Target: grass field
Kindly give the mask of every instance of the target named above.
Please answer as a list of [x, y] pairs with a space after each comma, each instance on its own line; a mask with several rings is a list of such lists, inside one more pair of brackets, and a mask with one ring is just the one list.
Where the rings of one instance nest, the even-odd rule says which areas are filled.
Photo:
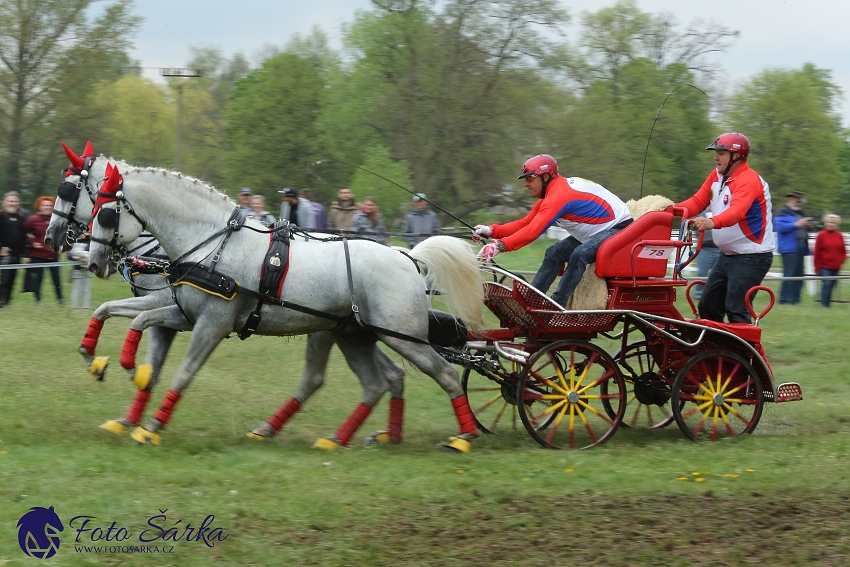
[[[243, 434], [269, 416], [297, 386], [306, 340], [259, 337], [226, 340], [214, 353], [180, 403], [159, 447], [141, 447], [97, 428], [103, 421], [123, 415], [135, 392], [117, 361], [128, 322], [115, 319], [106, 322], [97, 352], [113, 357], [105, 383], [91, 381], [76, 350], [91, 314], [54, 306], [47, 288], [44, 305], [34, 306], [30, 296], [17, 295], [12, 305], [0, 311], [0, 565], [33, 565], [17, 546], [17, 521], [31, 506], [53, 506], [66, 526], [58, 553], [46, 565], [524, 565], [701, 565], [850, 565], [850, 390], [848, 354], [850, 311], [845, 303], [824, 310], [807, 297], [802, 305], [777, 307], [763, 322], [765, 347], [778, 381], [798, 381], [806, 395], [803, 402], [769, 405], [754, 435], [713, 444], [688, 442], [674, 425], [662, 431], [620, 430], [608, 444], [582, 452], [544, 451], [521, 430], [475, 440], [470, 455], [444, 454], [438, 444], [458, 428], [447, 397], [429, 378], [408, 367], [405, 437], [402, 446], [361, 447], [363, 436], [386, 425], [387, 403], [383, 400], [347, 449], [328, 453], [310, 449], [315, 438], [332, 433], [359, 401], [360, 387], [335, 349], [325, 386], [274, 440], [257, 443]], [[200, 524], [209, 514], [228, 537], [213, 547], [187, 540], [148, 543], [173, 546], [173, 553], [76, 552], [69, 519], [83, 515], [98, 517], [89, 527], [126, 527], [133, 544], [162, 509], [164, 517], [153, 521], [164, 529]], [[533, 269], [541, 258], [543, 242], [525, 251], [496, 258], [508, 268]], [[94, 303], [127, 295], [125, 284], [94, 281]], [[179, 335], [163, 374], [167, 385], [187, 345], [188, 334]], [[166, 391], [161, 384], [150, 402], [148, 415]], [[85, 532], [79, 545], [93, 545]]]

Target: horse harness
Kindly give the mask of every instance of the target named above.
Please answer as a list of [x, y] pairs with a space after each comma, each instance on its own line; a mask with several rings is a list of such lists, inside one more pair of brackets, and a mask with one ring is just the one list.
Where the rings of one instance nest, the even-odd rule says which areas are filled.
[[[70, 246], [75, 242], [78, 236], [88, 228], [88, 224], [79, 221], [75, 216], [77, 202], [81, 192], [84, 187], [94, 207], [96, 207], [95, 193], [90, 186], [90, 170], [95, 160], [94, 156], [84, 157], [83, 167], [77, 168], [72, 165], [63, 170], [63, 182], [59, 185], [58, 194], [59, 199], [72, 203], [68, 213], [57, 210], [52, 211], [56, 215], [68, 221], [68, 228], [65, 236], [66, 244]], [[72, 174], [79, 176], [80, 180], [76, 183], [64, 180]]]
[[[261, 321], [260, 312], [264, 304], [271, 304], [336, 322], [338, 331], [344, 329], [353, 321], [361, 328], [380, 334], [416, 343], [439, 347], [425, 340], [368, 323], [362, 320], [355, 297], [348, 238], [340, 237], [344, 247], [348, 285], [352, 311], [347, 316], [340, 316], [318, 310], [280, 298], [284, 279], [289, 267], [289, 250], [293, 229], [288, 220], [279, 220], [267, 232], [271, 234], [270, 243], [261, 268], [261, 277], [258, 291], [241, 286], [235, 279], [214, 269], [232, 233], [244, 227], [245, 218], [236, 209], [228, 221], [226, 228], [217, 232], [169, 264], [158, 259], [141, 257], [130, 259], [128, 264], [138, 273], [159, 273], [165, 275], [172, 289], [180, 285], [189, 285], [207, 293], [229, 301], [240, 293], [257, 299], [258, 303], [238, 335], [241, 340], [245, 340], [255, 333]], [[208, 266], [199, 262], [185, 262], [181, 260], [223, 234], [226, 235]], [[174, 300], [183, 315], [191, 321], [180, 305], [175, 293]], [[115, 243], [106, 243], [114, 247]]]

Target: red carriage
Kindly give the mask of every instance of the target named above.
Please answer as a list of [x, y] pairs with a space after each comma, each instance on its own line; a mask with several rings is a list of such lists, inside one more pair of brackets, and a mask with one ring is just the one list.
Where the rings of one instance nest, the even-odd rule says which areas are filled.
[[[493, 280], [485, 282], [485, 304], [498, 318], [502, 328], [478, 332], [467, 344], [463, 382], [479, 428], [488, 434], [518, 418], [536, 441], [548, 448], [587, 448], [608, 440], [620, 426], [664, 427], [674, 421], [690, 439], [718, 439], [751, 433], [759, 423], [764, 403], [800, 400], [803, 392], [796, 382], [777, 385], [761, 344], [759, 321], [774, 305], [773, 291], [760, 286], [749, 291], [747, 303], [756, 324], [738, 324], [683, 317], [674, 304], [678, 288], [684, 290], [696, 318], [696, 311], [689, 293], [692, 286], [681, 275], [682, 268], [696, 256], [686, 257], [687, 249], [700, 246], [692, 240], [687, 220], [683, 220], [678, 241], [670, 238], [676, 211], [648, 212], [601, 246], [594, 271], [607, 282], [608, 298], [605, 310], [566, 311], [520, 278], [494, 267], [488, 268]], [[756, 290], [768, 292], [771, 301], [761, 314], [754, 313], [751, 301]], [[668, 276], [667, 257], [675, 253], [673, 276]], [[609, 341], [607, 350], [594, 342]]]

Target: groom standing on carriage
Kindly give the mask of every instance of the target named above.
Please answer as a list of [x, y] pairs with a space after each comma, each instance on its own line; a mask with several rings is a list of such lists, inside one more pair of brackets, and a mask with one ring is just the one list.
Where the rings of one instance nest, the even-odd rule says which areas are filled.
[[577, 177], [565, 178], [559, 174], [557, 161], [549, 155], [541, 154], [528, 159], [517, 179], [523, 179], [530, 195], [538, 200], [527, 216], [507, 224], [479, 225], [474, 228], [473, 238], [490, 237], [497, 239], [483, 247], [478, 256], [486, 263], [501, 252], [516, 250], [534, 241], [554, 224], [567, 230], [571, 235], [546, 249], [543, 262], [531, 285], [545, 294], [566, 261], [567, 267], [552, 299], [563, 306], [579, 284], [587, 265], [595, 262], [598, 249], [605, 240], [632, 223], [632, 217], [625, 203], [605, 188], [591, 181]]

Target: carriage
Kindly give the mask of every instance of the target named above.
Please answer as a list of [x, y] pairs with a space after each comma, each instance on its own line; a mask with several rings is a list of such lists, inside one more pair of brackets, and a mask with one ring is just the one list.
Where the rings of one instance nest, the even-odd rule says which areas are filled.
[[[621, 427], [664, 427], [675, 421], [683, 433], [692, 440], [717, 440], [751, 433], [758, 424], [765, 403], [802, 400], [801, 386], [793, 382], [777, 385], [762, 346], [759, 322], [774, 305], [774, 293], [761, 285], [748, 291], [747, 305], [755, 324], [723, 323], [699, 318], [689, 292], [701, 280], [687, 282], [681, 271], [699, 252], [700, 242], [693, 239], [688, 219], [682, 219], [678, 239], [671, 239], [674, 218], [686, 216], [681, 209], [647, 212], [624, 230], [607, 240], [599, 250], [594, 272], [608, 284], [606, 309], [567, 311], [519, 277], [497, 267], [486, 267], [485, 304], [499, 320], [500, 328], [471, 333], [465, 349], [452, 360], [466, 367], [461, 380], [479, 429], [486, 434], [521, 422], [536, 441], [548, 448], [588, 448], [606, 441]], [[686, 320], [674, 305], [678, 289], [683, 289], [695, 318]], [[751, 300], [759, 289], [769, 294], [769, 305], [760, 313], [755, 313]], [[668, 257], [675, 253], [672, 275], [668, 276]]]

